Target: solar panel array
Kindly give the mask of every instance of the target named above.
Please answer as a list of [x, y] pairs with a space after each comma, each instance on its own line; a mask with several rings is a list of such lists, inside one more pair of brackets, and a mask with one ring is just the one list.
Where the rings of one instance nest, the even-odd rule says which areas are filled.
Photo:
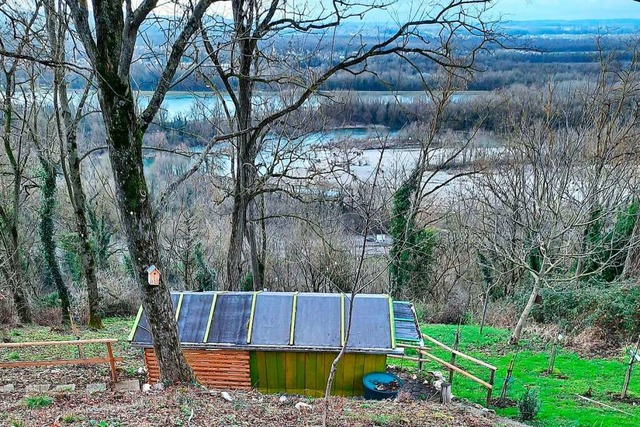
[[[353, 305], [352, 324], [349, 329], [348, 321], [351, 304], [350, 296], [346, 294], [274, 292], [182, 292], [172, 294], [173, 307], [177, 317], [178, 332], [182, 345], [188, 347], [206, 348], [223, 347], [260, 348], [333, 349], [340, 348], [345, 342], [350, 351], [390, 350], [395, 347], [393, 325], [398, 330], [398, 321], [394, 318], [390, 296], [362, 294], [356, 296]], [[133, 345], [148, 346], [152, 343], [145, 314], [141, 309], [130, 338]]]

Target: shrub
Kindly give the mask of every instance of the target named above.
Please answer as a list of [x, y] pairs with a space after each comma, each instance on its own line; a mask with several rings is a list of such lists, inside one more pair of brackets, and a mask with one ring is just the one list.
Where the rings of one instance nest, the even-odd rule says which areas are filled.
[[537, 415], [539, 411], [541, 405], [537, 390], [531, 388], [527, 388], [524, 394], [520, 398], [518, 402], [518, 407], [520, 419], [522, 421], [530, 421], [534, 419]]

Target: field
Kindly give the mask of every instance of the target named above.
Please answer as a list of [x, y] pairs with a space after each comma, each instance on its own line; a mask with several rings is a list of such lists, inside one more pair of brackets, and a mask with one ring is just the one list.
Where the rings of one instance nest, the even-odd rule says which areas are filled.
[[[538, 337], [530, 334], [522, 340], [518, 351], [506, 345], [510, 332], [504, 329], [485, 328], [481, 337], [477, 326], [462, 326], [460, 338], [460, 350], [494, 365], [499, 368], [496, 374], [494, 397], [498, 398], [510, 361], [515, 357], [513, 380], [509, 385], [507, 397], [515, 400], [523, 394], [527, 386], [538, 390], [541, 402], [540, 412], [537, 418], [539, 425], [552, 427], [603, 426], [640, 426], [640, 370], [634, 373], [629, 389], [631, 399], [624, 403], [615, 400], [615, 394], [620, 395], [628, 357], [622, 350], [614, 351], [609, 358], [587, 358], [567, 349], [559, 349], [556, 358], [554, 374], [545, 375], [551, 345]], [[486, 394], [484, 388], [458, 374], [454, 379], [452, 389], [454, 395], [484, 405]], [[422, 331], [448, 345], [453, 344], [456, 327], [449, 325], [424, 325]], [[591, 398], [633, 415], [627, 415], [580, 399], [576, 394], [585, 395], [591, 388]], [[484, 379], [488, 378], [488, 371], [458, 359], [457, 363]], [[517, 417], [517, 407], [502, 409], [494, 408], [498, 414], [508, 417]], [[433, 353], [445, 360], [449, 360], [450, 354], [433, 349]], [[427, 369], [436, 369], [433, 364], [429, 364]]]
[[[233, 393], [235, 401], [228, 404], [217, 393], [195, 388], [174, 388], [164, 392], [139, 396], [117, 394], [111, 391], [90, 395], [81, 391], [87, 383], [109, 380], [108, 366], [9, 369], [0, 371], [0, 386], [11, 383], [16, 385], [16, 393], [7, 393], [0, 404], [0, 426], [21, 426], [57, 425], [61, 426], [208, 425], [211, 419], [217, 419], [220, 425], [250, 425], [257, 423], [276, 426], [280, 420], [302, 425], [317, 425], [321, 413], [319, 401], [300, 397], [290, 397], [285, 404], [276, 396], [265, 396], [258, 393]], [[640, 405], [616, 401], [613, 395], [620, 392], [627, 358], [622, 351], [614, 352], [610, 358], [587, 358], [567, 349], [561, 349], [557, 355], [554, 375], [544, 375], [549, 349], [547, 341], [529, 333], [522, 342], [516, 358], [513, 377], [508, 390], [508, 398], [516, 400], [528, 386], [538, 389], [542, 405], [534, 425], [554, 427], [567, 426], [637, 426], [640, 422]], [[468, 407], [458, 406], [446, 409], [437, 404], [423, 402], [383, 403], [337, 398], [332, 401], [332, 425], [445, 425], [474, 426], [506, 425], [505, 421], [487, 416]], [[506, 345], [509, 334], [505, 329], [485, 328], [483, 336], [479, 335], [477, 326], [462, 326], [460, 350], [497, 366], [495, 398], [499, 396], [506, 370], [517, 351]], [[130, 348], [126, 341], [133, 319], [107, 319], [104, 331], [81, 330], [82, 339], [109, 337], [121, 339], [114, 351], [125, 360], [118, 365], [120, 379], [145, 378], [138, 370], [143, 366], [139, 350]], [[6, 331], [4, 336], [14, 342], [73, 339], [70, 333], [45, 327], [30, 326]], [[26, 350], [0, 352], [0, 361], [56, 357], [72, 358], [77, 356], [77, 349], [70, 347], [57, 348], [49, 347], [44, 354]], [[453, 395], [462, 400], [484, 405], [486, 390], [457, 374], [453, 383]], [[56, 384], [76, 383], [78, 387], [74, 393], [45, 393], [42, 402], [39, 394], [24, 394], [24, 386], [40, 382]], [[449, 325], [424, 325], [424, 332], [447, 344], [453, 343], [456, 327]], [[582, 400], [575, 395], [584, 394], [591, 388], [591, 398], [631, 414], [627, 415]], [[640, 403], [640, 370], [632, 378], [630, 396]], [[487, 371], [459, 360], [459, 364], [481, 378], [488, 378]], [[517, 407], [494, 408], [499, 415], [509, 418], [517, 417]], [[305, 413], [294, 408], [297, 401], [309, 402], [314, 408]], [[100, 354], [100, 347], [88, 347], [87, 356]], [[433, 349], [434, 354], [448, 361], [450, 354]], [[425, 370], [439, 370], [434, 363], [425, 364]], [[396, 365], [413, 366], [410, 362], [400, 363], [389, 360]]]

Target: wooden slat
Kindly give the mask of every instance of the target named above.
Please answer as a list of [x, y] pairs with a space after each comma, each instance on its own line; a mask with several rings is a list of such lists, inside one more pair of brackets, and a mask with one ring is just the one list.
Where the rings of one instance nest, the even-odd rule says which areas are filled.
[[491, 370], [496, 371], [497, 367], [494, 366], [482, 361], [472, 357], [452, 348], [429, 336], [425, 334], [422, 334], [423, 338], [424, 338], [433, 343], [444, 349], [461, 357]]
[[453, 370], [470, 379], [480, 384], [489, 389], [493, 389], [492, 385], [478, 378], [456, 366], [449, 363], [427, 352], [420, 352], [425, 356], [439, 363], [448, 368]]
[[[110, 363], [110, 358], [86, 358], [84, 359], [71, 359], [59, 360], [37, 361], [27, 361], [5, 362], [0, 362], [0, 368], [25, 367], [50, 366], [69, 365], [82, 365], [91, 364]], [[123, 357], [116, 357], [112, 360], [116, 362], [123, 362]]]
[[[249, 352], [229, 351], [184, 350], [185, 357], [192, 368], [198, 381], [204, 385], [215, 388], [251, 389], [250, 362]], [[145, 349], [145, 361], [149, 377], [149, 382], [154, 383], [158, 381], [160, 377], [158, 365], [153, 349]]]
[[89, 339], [87, 340], [80, 340], [58, 341], [29, 342], [9, 343], [0, 343], [0, 349], [5, 348], [19, 348], [23, 347], [44, 346], [67, 345], [101, 344], [110, 343], [115, 343], [119, 341], [116, 339]]

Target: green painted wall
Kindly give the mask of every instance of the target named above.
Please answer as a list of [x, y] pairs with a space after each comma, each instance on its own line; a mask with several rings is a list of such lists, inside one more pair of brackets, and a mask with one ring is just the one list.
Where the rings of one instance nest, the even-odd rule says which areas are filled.
[[[315, 397], [323, 397], [331, 365], [338, 353], [318, 352], [305, 353], [301, 352], [250, 352], [250, 364], [252, 385], [264, 393], [279, 393], [300, 394]], [[386, 370], [386, 355], [351, 353], [343, 354], [338, 366], [332, 389], [332, 395], [349, 396], [361, 396], [363, 392], [362, 379], [366, 373]]]

